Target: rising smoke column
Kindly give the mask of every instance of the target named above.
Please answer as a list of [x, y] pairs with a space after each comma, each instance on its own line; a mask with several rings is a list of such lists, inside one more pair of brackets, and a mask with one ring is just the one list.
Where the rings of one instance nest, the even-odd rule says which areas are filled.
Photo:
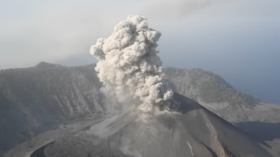
[[156, 107], [169, 107], [173, 101], [173, 92], [166, 84], [163, 78], [162, 63], [160, 59], [157, 55], [159, 52], [157, 48], [157, 42], [161, 35], [161, 33], [148, 27], [147, 19], [141, 16], [129, 16], [127, 20], [119, 22], [114, 28], [112, 35], [107, 38], [102, 38], [98, 39], [95, 45], [91, 46], [90, 53], [99, 60], [95, 69], [97, 71], [100, 81], [104, 84], [103, 91], [106, 94], [117, 98], [119, 102], [123, 103], [129, 98], [137, 99], [141, 101], [139, 109], [149, 111]]

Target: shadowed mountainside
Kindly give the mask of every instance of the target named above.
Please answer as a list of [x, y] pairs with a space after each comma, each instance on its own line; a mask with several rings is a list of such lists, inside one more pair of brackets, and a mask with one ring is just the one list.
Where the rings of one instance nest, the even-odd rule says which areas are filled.
[[60, 124], [79, 119], [91, 116], [101, 115], [103, 112], [104, 96], [99, 91], [101, 85], [92, 66], [76, 67], [64, 67], [43, 62], [32, 68], [1, 70], [0, 73], [0, 140], [0, 155], [17, 144], [24, 141], [37, 134], [56, 127]]

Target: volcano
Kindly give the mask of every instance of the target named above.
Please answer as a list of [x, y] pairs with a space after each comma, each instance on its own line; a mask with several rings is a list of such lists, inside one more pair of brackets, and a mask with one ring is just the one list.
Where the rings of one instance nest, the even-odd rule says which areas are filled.
[[251, 139], [245, 136], [241, 130], [213, 113], [192, 100], [176, 93], [175, 92], [174, 99], [181, 103], [180, 108], [175, 112], [170, 111], [157, 114], [144, 112], [137, 109], [130, 109], [121, 115], [110, 118], [92, 126], [88, 129], [74, 135], [62, 137], [50, 144], [44, 149], [45, 155], [53, 157], [58, 156], [84, 156], [93, 157], [97, 156], [118, 157], [273, 157], [263, 147]]
[[107, 38], [99, 38], [95, 44], [91, 46], [90, 53], [98, 59], [95, 69], [99, 79], [103, 85], [101, 90], [111, 102], [113, 104], [106, 104], [109, 111], [119, 104], [121, 108], [121, 112], [104, 120], [101, 122], [74, 134], [64, 136], [40, 148], [31, 155], [31, 157], [113, 157], [271, 157], [271, 155], [260, 145], [247, 137], [237, 128], [226, 121], [190, 99], [173, 92], [164, 78], [162, 67], [162, 63], [158, 55], [157, 42], [161, 36], [160, 32], [148, 27], [147, 19], [142, 16], [136, 15], [134, 16], [128, 16], [127, 20], [119, 22], [114, 28], [112, 35]]

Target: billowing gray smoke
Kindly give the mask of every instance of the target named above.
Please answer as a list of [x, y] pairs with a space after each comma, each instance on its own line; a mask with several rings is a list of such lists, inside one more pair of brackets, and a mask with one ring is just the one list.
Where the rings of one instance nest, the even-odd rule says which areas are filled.
[[101, 38], [97, 40], [96, 44], [91, 47], [90, 52], [93, 55], [99, 60], [96, 66], [97, 73], [100, 80], [104, 85], [103, 92], [111, 97], [116, 97], [118, 101], [122, 103], [132, 98], [136, 100], [140, 100], [141, 103], [138, 108], [144, 111], [151, 111], [157, 106], [161, 108], [169, 107], [173, 101], [173, 92], [166, 84], [163, 78], [162, 63], [160, 59], [157, 55], [159, 52], [157, 48], [157, 42], [161, 35], [161, 33], [148, 27], [147, 19], [141, 16], [129, 16], [126, 21], [122, 21], [115, 26], [113, 34], [107, 38]]

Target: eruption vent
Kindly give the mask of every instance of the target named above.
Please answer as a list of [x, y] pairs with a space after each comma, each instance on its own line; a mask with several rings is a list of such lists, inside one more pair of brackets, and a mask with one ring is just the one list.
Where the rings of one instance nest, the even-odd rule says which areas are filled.
[[160, 59], [157, 55], [159, 52], [157, 48], [157, 43], [162, 33], [148, 27], [147, 19], [141, 16], [129, 16], [126, 21], [122, 21], [115, 26], [114, 31], [108, 38], [101, 38], [97, 40], [96, 44], [91, 47], [90, 52], [93, 55], [99, 60], [95, 69], [101, 82], [102, 82], [104, 86], [102, 90], [108, 96], [117, 98], [120, 103], [124, 103], [132, 98], [133, 100], [137, 100], [141, 102], [139, 109], [146, 111], [150, 111], [155, 107], [166, 108], [170, 108], [173, 103], [173, 92], [166, 84], [163, 78], [162, 63]]

